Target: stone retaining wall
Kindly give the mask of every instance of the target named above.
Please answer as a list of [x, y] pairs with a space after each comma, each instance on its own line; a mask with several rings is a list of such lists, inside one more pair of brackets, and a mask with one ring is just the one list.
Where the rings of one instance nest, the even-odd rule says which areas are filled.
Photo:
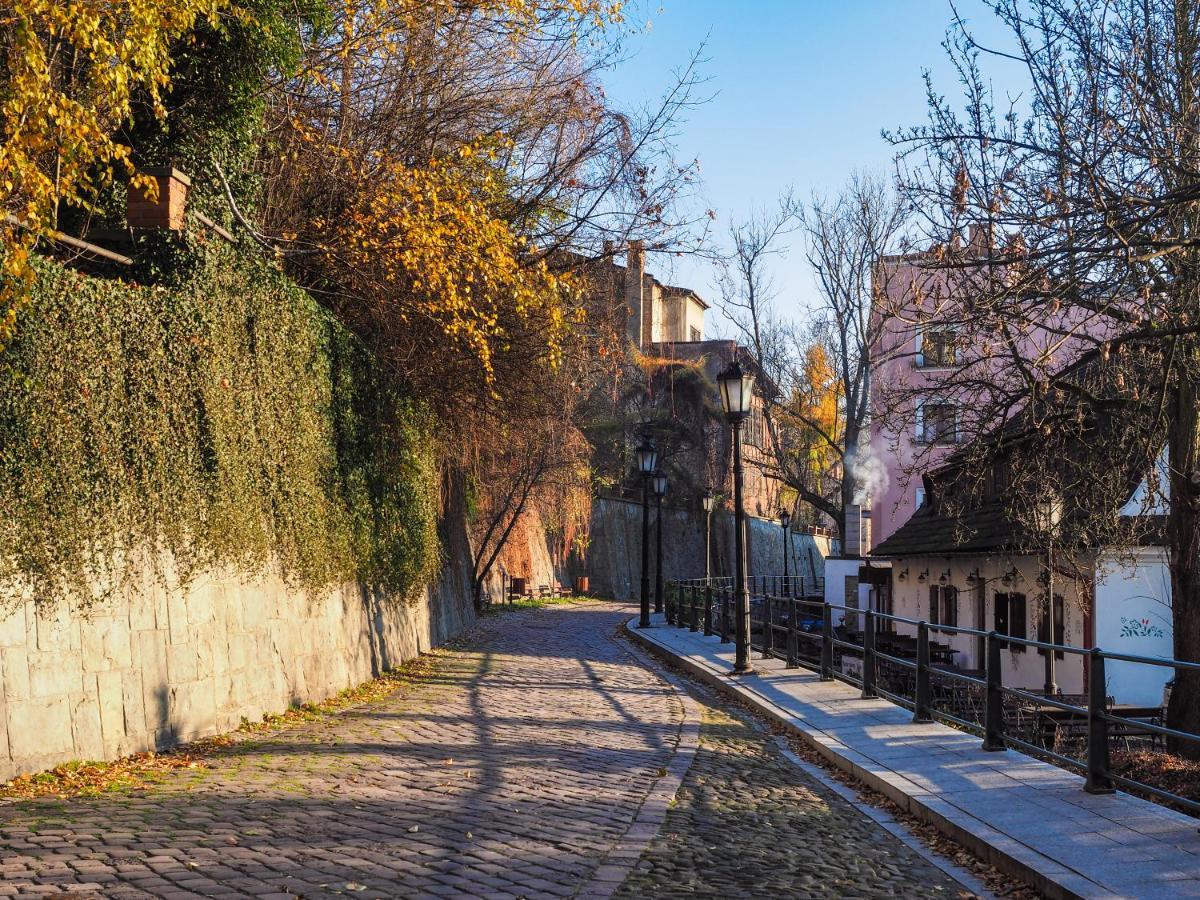
[[182, 591], [149, 585], [135, 596], [117, 597], [84, 615], [28, 602], [0, 621], [0, 780], [21, 772], [41, 770], [68, 759], [110, 759], [236, 728], [244, 716], [253, 719], [298, 703], [315, 702], [364, 681], [454, 635], [472, 620], [469, 594], [450, 577], [412, 604], [397, 603], [350, 585], [316, 596], [305, 596], [272, 576], [252, 580], [214, 574], [200, 578]]
[[[586, 556], [586, 574], [590, 575], [592, 592], [602, 595], [629, 599], [638, 594], [640, 581], [641, 504], [626, 500], [602, 498], [593, 503], [589, 544]], [[703, 513], [694, 510], [663, 508], [663, 568], [665, 580], [703, 577], [705, 569], [705, 523]], [[747, 560], [749, 573], [759, 575], [777, 575], [783, 572], [784, 541], [778, 522], [750, 516], [747, 520]], [[789, 573], [823, 578], [825, 557], [832, 553], [830, 537], [794, 532], [790, 544]], [[712, 518], [713, 576], [732, 575], [733, 545], [733, 515], [727, 512], [716, 512]], [[651, 562], [653, 566], [655, 513], [652, 507], [650, 514], [651, 536]]]

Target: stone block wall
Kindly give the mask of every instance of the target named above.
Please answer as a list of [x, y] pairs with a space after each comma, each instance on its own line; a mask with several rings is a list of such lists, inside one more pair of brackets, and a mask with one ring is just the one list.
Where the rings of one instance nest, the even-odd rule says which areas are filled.
[[249, 579], [229, 573], [211, 573], [178, 590], [148, 580], [140, 591], [113, 598], [85, 614], [29, 602], [0, 616], [0, 780], [74, 759], [111, 759], [236, 728], [244, 716], [253, 720], [297, 703], [319, 701], [364, 681], [459, 633], [473, 621], [469, 587], [462, 572], [447, 568], [440, 582], [410, 604], [374, 594], [353, 583], [315, 596], [290, 588], [274, 575]]
[[[640, 590], [641, 504], [627, 500], [600, 498], [593, 504], [589, 545], [582, 566], [591, 579], [593, 593], [622, 598], [635, 598]], [[703, 513], [696, 510], [663, 508], [663, 570], [665, 580], [703, 577], [705, 569], [705, 523]], [[783, 573], [784, 546], [781, 529], [777, 522], [750, 516], [747, 520], [747, 553], [748, 573], [758, 575], [778, 575]], [[823, 577], [825, 557], [831, 554], [830, 538], [797, 532], [792, 535], [789, 571], [794, 574]], [[733, 566], [733, 515], [728, 512], [714, 512], [712, 519], [712, 575], [731, 575]], [[653, 566], [655, 514], [653, 506], [650, 513], [651, 541], [650, 559]]]

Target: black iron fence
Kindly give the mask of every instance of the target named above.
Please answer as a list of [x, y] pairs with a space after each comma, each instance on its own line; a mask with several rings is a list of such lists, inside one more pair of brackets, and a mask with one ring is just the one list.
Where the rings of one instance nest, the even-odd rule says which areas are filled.
[[[910, 618], [824, 602], [820, 580], [759, 575], [751, 586], [751, 647], [766, 657], [783, 659], [788, 667], [806, 667], [818, 672], [821, 680], [839, 680], [860, 688], [863, 699], [881, 697], [913, 711], [914, 722], [942, 721], [981, 736], [985, 751], [1014, 748], [1084, 774], [1088, 792], [1107, 793], [1119, 786], [1200, 814], [1200, 802], [1113, 772], [1110, 756], [1112, 746], [1157, 748], [1171, 742], [1200, 746], [1200, 735], [1166, 726], [1162, 709], [1119, 707], [1107, 693], [1106, 662], [1119, 661], [1180, 671], [1200, 671], [1200, 663], [1104, 651], [1026, 639], [959, 626], [935, 625]], [[731, 641], [736, 604], [731, 578], [669, 582], [666, 597], [667, 623]], [[1084, 658], [1089, 689], [1085, 695], [1046, 694], [1004, 684], [1001, 648], [1019, 646]], [[985, 666], [980, 672], [963, 671], [944, 661], [951, 658], [934, 634], [973, 636], [984, 643]], [[779, 593], [769, 590], [778, 584], [786, 589]]]

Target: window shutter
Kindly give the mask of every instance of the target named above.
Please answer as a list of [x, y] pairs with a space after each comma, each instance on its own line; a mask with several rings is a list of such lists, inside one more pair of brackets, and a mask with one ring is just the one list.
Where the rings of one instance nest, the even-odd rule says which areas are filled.
[[994, 630], [1001, 634], [1009, 634], [1009, 595], [1005, 593], [998, 593], [994, 595]]
[[923, 329], [919, 326], [915, 334], [914, 348], [914, 357], [915, 365], [919, 367], [924, 366], [923, 341]]
[[958, 626], [958, 592], [956, 587], [948, 586], [943, 589], [943, 616], [944, 624], [954, 627]]
[[915, 429], [914, 438], [916, 442], [920, 443], [924, 442], [924, 416], [923, 412], [924, 400], [917, 400], [915, 412]]
[[929, 624], [939, 624], [939, 587], [932, 584], [929, 588]]
[[[1026, 613], [1026, 597], [1022, 594], [1011, 594], [1010, 599], [1010, 616], [1011, 636], [1024, 639], [1028, 637]], [[1022, 645], [1011, 648], [1019, 652], [1024, 652], [1025, 647]]]

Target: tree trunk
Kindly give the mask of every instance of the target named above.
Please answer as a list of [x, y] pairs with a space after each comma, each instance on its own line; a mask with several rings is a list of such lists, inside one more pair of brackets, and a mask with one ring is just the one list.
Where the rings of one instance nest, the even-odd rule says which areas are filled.
[[[1196, 483], [1200, 476], [1200, 412], [1197, 408], [1197, 387], [1191, 380], [1197, 352], [1193, 349], [1180, 371], [1180, 384], [1175, 390], [1169, 436], [1170, 488], [1170, 507], [1167, 539], [1170, 556], [1174, 657], [1180, 660], [1200, 662], [1200, 486]], [[1200, 736], [1200, 671], [1177, 670], [1167, 716], [1167, 726]], [[1171, 739], [1167, 745], [1172, 752], [1193, 759], [1200, 759], [1200, 742]]]

